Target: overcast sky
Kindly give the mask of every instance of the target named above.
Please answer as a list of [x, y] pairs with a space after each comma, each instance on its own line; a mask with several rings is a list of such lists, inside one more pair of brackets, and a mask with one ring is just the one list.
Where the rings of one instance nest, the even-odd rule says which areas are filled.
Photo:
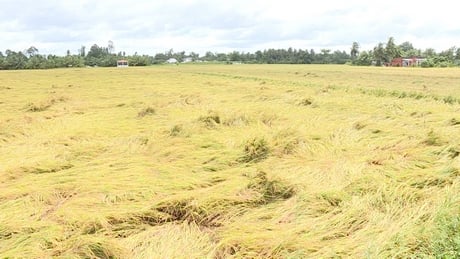
[[398, 44], [409, 40], [415, 47], [424, 49], [430, 47], [440, 51], [455, 45], [460, 47], [460, 26], [457, 2], [444, 0], [425, 1], [383, 0], [379, 1], [359, 0], [321, 0], [317, 1], [273, 0], [91, 0], [0, 0], [0, 52], [8, 49], [19, 51], [35, 45], [42, 54], [52, 54], [64, 55], [68, 49], [74, 54], [84, 44], [88, 49], [93, 44], [106, 47], [109, 40], [113, 41], [116, 52], [125, 50], [127, 54], [153, 54], [170, 50], [203, 53], [208, 50], [215, 52], [244, 51], [253, 51], [274, 48], [320, 49], [324, 48], [337, 49], [349, 51], [352, 41], [360, 42], [361, 49], [370, 49], [379, 42], [386, 42], [389, 36], [393, 36]]

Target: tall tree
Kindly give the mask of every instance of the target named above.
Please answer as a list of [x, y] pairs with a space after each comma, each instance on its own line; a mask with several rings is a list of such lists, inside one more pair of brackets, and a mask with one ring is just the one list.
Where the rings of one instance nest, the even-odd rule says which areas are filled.
[[85, 46], [81, 46], [81, 48], [79, 50], [80, 56], [85, 57], [86, 55], [86, 47]]
[[100, 58], [106, 55], [107, 53], [106, 49], [102, 47], [100, 47], [96, 44], [93, 44], [88, 52], [87, 57]]
[[4, 60], [4, 65], [6, 69], [24, 69], [26, 66], [27, 60], [27, 56], [25, 55], [21, 52], [15, 52], [10, 50], [6, 50], [6, 53], [7, 55]]
[[383, 43], [379, 43], [375, 48], [374, 46], [373, 55], [374, 56], [376, 63], [376, 65], [379, 66], [383, 65], [383, 64], [386, 60], [386, 54], [385, 49]]
[[107, 49], [109, 54], [112, 54], [113, 53], [115, 49], [114, 44], [112, 40], [110, 40], [108, 41], [108, 45]]
[[199, 58], [199, 54], [194, 52], [190, 52], [189, 55], [192, 59], [194, 61], [198, 60]]
[[425, 57], [429, 58], [433, 57], [437, 55], [435, 49], [431, 48], [427, 48], [427, 49], [424, 50], [426, 51], [423, 51], [422, 55]]
[[32, 46], [30, 47], [25, 51], [27, 56], [30, 57], [34, 56], [34, 55], [38, 54], [38, 49], [36, 47]]
[[388, 41], [385, 48], [386, 61], [390, 61], [397, 57], [401, 57], [401, 52], [398, 46], [395, 44], [393, 36], [388, 39]]
[[352, 45], [350, 53], [351, 57], [353, 60], [356, 59], [356, 58], [359, 54], [359, 44], [357, 42], [353, 42]]
[[408, 41], [406, 41], [402, 43], [399, 46], [400, 50], [405, 53], [406, 53], [413, 50], [414, 49], [413, 44]]
[[456, 47], [454, 46], [450, 48], [441, 52], [440, 54], [439, 52], [439, 55], [445, 57], [448, 61], [453, 62], [455, 59], [456, 51]]
[[366, 51], [361, 51], [359, 55], [356, 60], [353, 61], [353, 65], [354, 64], [361, 66], [367, 66], [371, 65], [372, 61], [372, 53], [370, 53]]

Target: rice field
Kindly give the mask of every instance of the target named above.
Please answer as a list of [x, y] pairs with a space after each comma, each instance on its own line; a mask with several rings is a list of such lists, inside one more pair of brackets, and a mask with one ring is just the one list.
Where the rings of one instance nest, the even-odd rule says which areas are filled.
[[323, 65], [166, 65], [140, 68], [90, 68], [0, 72], [0, 258], [390, 258], [459, 258], [460, 253], [460, 70], [456, 68], [435, 69], [362, 67]]

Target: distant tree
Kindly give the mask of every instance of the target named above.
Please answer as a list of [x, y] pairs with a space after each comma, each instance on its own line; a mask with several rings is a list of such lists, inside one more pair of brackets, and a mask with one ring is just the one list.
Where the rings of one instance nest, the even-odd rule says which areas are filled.
[[405, 53], [410, 51], [414, 49], [413, 45], [411, 45], [413, 44], [407, 41], [404, 42], [399, 45], [400, 50], [404, 52]]
[[65, 57], [64, 58], [62, 62], [62, 63], [64, 67], [83, 67], [84, 65], [84, 58], [79, 55], [69, 55]]
[[263, 63], [263, 55], [262, 51], [259, 50], [255, 52], [255, 59], [257, 63]]
[[34, 55], [38, 54], [38, 49], [36, 47], [32, 46], [30, 47], [25, 51], [27, 56], [30, 57], [34, 56]]
[[100, 61], [99, 60], [103, 55], [104, 54], [102, 49], [96, 44], [93, 44], [85, 57], [85, 65], [90, 66], [98, 66], [100, 65]]
[[357, 42], [353, 42], [352, 45], [350, 53], [351, 57], [353, 60], [356, 59], [359, 54], [359, 44]]
[[354, 60], [352, 64], [360, 66], [368, 66], [372, 64], [372, 61], [373, 57], [372, 53], [370, 53], [366, 51], [361, 51], [359, 55], [356, 60]]
[[399, 45], [398, 48], [399, 48], [401, 52], [401, 56], [409, 57], [414, 56], [422, 56], [422, 51], [413, 47], [412, 43], [411, 43], [407, 41]]
[[203, 60], [208, 61], [215, 61], [216, 59], [216, 58], [215, 54], [210, 51], [207, 51], [204, 56], [203, 59]]
[[335, 50], [330, 56], [330, 63], [337, 64], [344, 64], [348, 61], [350, 60], [351, 56], [344, 51]]
[[439, 53], [439, 56], [445, 57], [449, 62], [454, 62], [456, 54], [456, 47], [454, 46], [450, 48]]
[[169, 60], [169, 58], [173, 58], [174, 54], [174, 52], [172, 48], [167, 52], [165, 53], [168, 58]]
[[300, 50], [299, 55], [301, 59], [301, 63], [304, 64], [311, 64], [313, 62], [314, 56], [311, 55], [308, 51], [309, 50], [304, 50], [306, 51], [301, 51]]
[[393, 36], [388, 39], [388, 41], [385, 48], [385, 61], [389, 62], [395, 58], [397, 57], [401, 57], [401, 52], [398, 46], [395, 44]]
[[238, 51], [234, 51], [232, 52], [227, 55], [229, 60], [232, 61], [239, 61], [243, 60], [241, 59], [241, 55]]
[[6, 56], [4, 60], [4, 65], [5, 69], [22, 69], [26, 68], [27, 58], [28, 57], [21, 52], [15, 52], [10, 50], [6, 50]]
[[153, 61], [154, 64], [160, 64], [165, 63], [168, 58], [166, 54], [162, 53], [159, 53], [155, 55]]
[[65, 67], [65, 64], [64, 59], [65, 58], [54, 55], [51, 54], [47, 56], [46, 68], [56, 68]]
[[108, 41], [108, 45], [107, 49], [109, 54], [112, 54], [113, 53], [115, 49], [114, 44], [112, 40], [110, 40]]
[[329, 49], [321, 49], [321, 55], [326, 56], [332, 51]]
[[85, 57], [86, 55], [86, 47], [85, 46], [81, 46], [80, 51], [79, 49], [80, 56]]
[[5, 58], [2, 52], [0, 50], [0, 70], [6, 69], [4, 67], [4, 58]]
[[[456, 60], [460, 60], [460, 49], [459, 47], [456, 51], [456, 55], [455, 58]], [[1, 51], [0, 53], [1, 55]]]
[[383, 65], [383, 64], [386, 60], [386, 52], [383, 43], [379, 43], [376, 47], [374, 47], [373, 51], [373, 55], [376, 62], [376, 65], [379, 66]]
[[331, 50], [329, 49], [322, 49], [320, 50], [321, 52], [317, 60], [319, 60], [319, 63], [324, 64], [332, 63], [330, 61], [330, 54]]
[[105, 66], [103, 67], [112, 66], [116, 66], [116, 55], [113, 54], [109, 54], [109, 51], [107, 47], [100, 47], [96, 44], [93, 44], [87, 54], [85, 58], [85, 64], [89, 66]]
[[427, 48], [426, 50], [422, 52], [422, 55], [425, 57], [429, 58], [433, 57], [437, 55], [436, 51], [432, 48]]
[[101, 47], [100, 47], [96, 44], [93, 44], [88, 52], [87, 57], [100, 58], [108, 54], [105, 48]]
[[174, 57], [177, 61], [178, 59], [178, 62], [182, 62], [185, 58], [186, 57], [185, 55], [185, 51], [180, 51], [182, 52], [178, 52], [173, 54], [173, 59]]
[[40, 55], [35, 55], [31, 57], [30, 57], [27, 62], [25, 66], [25, 68], [30, 69], [39, 69], [44, 68], [44, 64], [47, 62], [46, 58]]
[[190, 56], [194, 62], [195, 61], [199, 59], [199, 54], [194, 52], [190, 52], [189, 54], [189, 58]]
[[216, 58], [216, 61], [220, 61], [222, 62], [227, 61], [228, 57], [227, 59], [227, 54], [223, 53], [217, 53], [215, 54]]
[[146, 66], [151, 64], [152, 62], [149, 56], [145, 55], [141, 56], [136, 54], [135, 55], [128, 57], [128, 59], [130, 66]]

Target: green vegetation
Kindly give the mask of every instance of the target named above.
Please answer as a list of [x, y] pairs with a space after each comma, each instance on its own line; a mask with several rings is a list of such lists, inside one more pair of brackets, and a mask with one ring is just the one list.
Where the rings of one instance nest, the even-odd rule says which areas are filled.
[[85, 66], [98, 67], [115, 67], [118, 60], [127, 60], [130, 66], [146, 66], [154, 64], [164, 64], [170, 59], [175, 59], [173, 63], [206, 62], [231, 64], [236, 63], [259, 64], [349, 64], [361, 66], [367, 66], [374, 65], [378, 66], [389, 65], [394, 58], [405, 57], [425, 57], [424, 62], [418, 65], [425, 67], [451, 67], [460, 65], [460, 48], [453, 47], [438, 53], [433, 49], [429, 48], [423, 51], [413, 47], [412, 43], [407, 42], [397, 45], [394, 38], [390, 37], [386, 44], [380, 42], [373, 49], [368, 51], [364, 50], [360, 52], [359, 42], [353, 42], [349, 53], [343, 50], [321, 49], [319, 53], [312, 49], [271, 49], [259, 50], [253, 53], [235, 51], [228, 53], [214, 53], [208, 50], [202, 58], [198, 53], [192, 52], [187, 54], [183, 51], [175, 52], [171, 49], [164, 53], [158, 53], [153, 56], [145, 55], [127, 55], [123, 52], [114, 53], [114, 43], [110, 40], [107, 47], [92, 45], [87, 54], [85, 45], [81, 47], [78, 54], [71, 54], [68, 49], [66, 56], [62, 57], [54, 55], [41, 55], [36, 47], [32, 46], [26, 50], [17, 52], [7, 49], [4, 54], [0, 51], [0, 70], [33, 69], [44, 69], [68, 67], [81, 67]]
[[460, 75], [457, 68], [417, 68], [409, 69], [350, 66], [292, 65], [182, 65], [126, 68], [79, 68], [50, 70], [0, 71], [0, 258], [357, 258], [458, 258], [460, 254], [460, 140], [458, 136], [460, 128]]

